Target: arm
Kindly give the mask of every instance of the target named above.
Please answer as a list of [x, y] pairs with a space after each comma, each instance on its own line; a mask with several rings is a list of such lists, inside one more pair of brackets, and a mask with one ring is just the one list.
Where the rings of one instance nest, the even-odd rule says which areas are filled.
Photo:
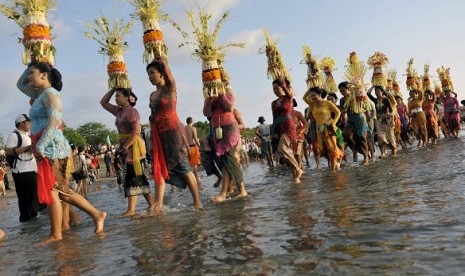
[[313, 102], [310, 97], [310, 90], [307, 90], [304, 95], [303, 98], [303, 99], [310, 107], [313, 103]]
[[26, 69], [22, 74], [17, 82], [17, 86], [20, 91], [29, 97], [34, 99], [38, 97], [37, 96], [39, 90], [35, 88], [30, 87], [28, 84], [28, 77], [30, 73], [30, 69]]
[[383, 98], [384, 104], [386, 107], [386, 111], [390, 114], [394, 113], [393, 112], [393, 107], [391, 101], [387, 98]]
[[47, 92], [44, 96], [43, 102], [47, 112], [48, 123], [43, 132], [38, 142], [36, 147], [38, 155], [38, 157], [43, 158], [45, 151], [45, 146], [49, 144], [52, 140], [58, 128], [62, 123], [62, 107], [60, 99], [58, 92]]
[[243, 121], [242, 116], [239, 110], [238, 109], [234, 109], [233, 113], [234, 113], [235, 118], [238, 123], [239, 127], [239, 130], [244, 130], [245, 128], [244, 122]]
[[109, 103], [109, 102], [116, 90], [114, 89], [115, 88], [111, 89], [107, 92], [104, 95], [100, 101], [100, 103], [103, 108], [111, 113], [116, 116], [117, 115], [116, 113], [119, 108], [118, 106]]
[[335, 125], [338, 121], [341, 114], [341, 112], [337, 106], [333, 103], [329, 101], [327, 101], [328, 107], [331, 112], [334, 113], [334, 117], [331, 124], [333, 124]]
[[231, 89], [227, 87], [226, 92], [224, 95], [220, 95], [219, 97], [221, 100], [222, 105], [225, 111], [227, 112], [231, 112], [233, 111], [234, 99], [234, 95]]
[[260, 138], [262, 141], [263, 139], [264, 138], [260, 135], [258, 127], [255, 129], [255, 132], [256, 136]]
[[212, 115], [212, 103], [213, 99], [209, 97], [205, 99], [204, 104], [203, 112], [204, 116], [208, 117]]
[[20, 147], [16, 147], [18, 144], [17, 134], [14, 132], [8, 136], [5, 146], [5, 153], [8, 155], [14, 155], [12, 156], [18, 155], [25, 152], [31, 151], [31, 145], [27, 146]]
[[160, 72], [164, 77], [165, 81], [165, 85], [168, 89], [170, 91], [176, 91], [176, 86], [175, 81], [173, 77], [170, 69], [167, 62], [166, 58], [159, 58], [159, 60], [162, 65], [162, 72]]
[[197, 131], [195, 127], [193, 127], [193, 135], [194, 143], [199, 147], [200, 147], [200, 143], [197, 135]]
[[280, 82], [279, 82], [281, 87], [285, 93], [287, 97], [291, 97], [290, 98], [294, 97], [294, 92], [292, 88], [287, 86], [286, 82], [285, 82], [284, 78], [280, 78]]
[[298, 119], [301, 123], [301, 127], [298, 128], [298, 130], [299, 134], [303, 134], [307, 130], [308, 124], [308, 123], [304, 116], [301, 112], [297, 111], [296, 114]]
[[136, 109], [132, 109], [133, 113], [130, 116], [131, 120], [132, 131], [130, 137], [126, 140], [122, 146], [124, 150], [126, 150], [133, 145], [140, 136], [141, 132], [140, 116]]
[[376, 104], [378, 103], [378, 99], [371, 95], [372, 90], [373, 92], [374, 86], [372, 86], [367, 92], [367, 94], [370, 100], [374, 102]]

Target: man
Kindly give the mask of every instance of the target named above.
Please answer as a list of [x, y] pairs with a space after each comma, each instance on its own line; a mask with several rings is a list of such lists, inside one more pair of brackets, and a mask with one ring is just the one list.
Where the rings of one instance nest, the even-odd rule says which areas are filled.
[[191, 165], [198, 184], [198, 186], [199, 190], [201, 186], [198, 174], [198, 170], [197, 167], [201, 164], [200, 155], [200, 149], [199, 151], [200, 144], [199, 140], [197, 136], [197, 132], [196, 127], [193, 126], [193, 120], [190, 116], [186, 120], [187, 126], [185, 126], [185, 128], [187, 140], [189, 147], [188, 157], [190, 165]]
[[256, 129], [255, 133], [261, 140], [261, 153], [266, 159], [269, 167], [273, 169], [274, 165], [272, 156], [271, 141], [271, 132], [270, 125], [268, 124], [264, 124], [265, 120], [263, 116], [258, 117], [258, 121], [260, 124]]
[[16, 130], [8, 136], [5, 148], [7, 155], [15, 156], [14, 166], [12, 166], [11, 170], [15, 184], [15, 187], [18, 198], [18, 202], [20, 214], [19, 218], [20, 222], [27, 222], [37, 217], [38, 210], [37, 179], [37, 165], [31, 150], [31, 140], [29, 133], [31, 126], [30, 118], [25, 114], [20, 114], [15, 121]]

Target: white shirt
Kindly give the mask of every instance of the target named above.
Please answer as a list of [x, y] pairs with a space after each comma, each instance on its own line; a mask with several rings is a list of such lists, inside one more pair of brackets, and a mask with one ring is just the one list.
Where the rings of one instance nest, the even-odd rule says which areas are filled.
[[[32, 171], [37, 172], [37, 164], [35, 159], [31, 151], [27, 151], [18, 155], [19, 159], [16, 160], [16, 168], [12, 168], [11, 171], [14, 173], [30, 172]], [[5, 148], [16, 148], [18, 144], [18, 138], [16, 133], [12, 131], [9, 135], [6, 142]], [[17, 130], [20, 134], [22, 139], [22, 143], [19, 147], [23, 147], [31, 145], [31, 139], [28, 132], [22, 132], [21, 130]]]

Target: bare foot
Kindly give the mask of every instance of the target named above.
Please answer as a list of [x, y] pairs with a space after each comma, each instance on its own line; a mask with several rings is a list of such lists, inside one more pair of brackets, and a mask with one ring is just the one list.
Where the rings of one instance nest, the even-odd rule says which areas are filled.
[[44, 246], [50, 243], [55, 242], [62, 240], [62, 236], [58, 237], [49, 236], [47, 239], [37, 244], [39, 246]]
[[118, 216], [118, 218], [124, 218], [134, 216], [136, 213], [133, 211], [127, 211]]
[[95, 225], [95, 228], [94, 233], [99, 233], [103, 231], [104, 225], [105, 220], [107, 215], [106, 212], [100, 212], [100, 214], [98, 218], [94, 221]]
[[362, 164], [363, 165], [368, 165], [368, 160], [365, 159]]
[[62, 225], [62, 232], [65, 231], [70, 230], [70, 226], [68, 225]]
[[163, 204], [155, 203], [153, 206], [153, 211], [151, 212], [155, 213], [159, 213], [163, 212], [163, 208], [164, 208]]
[[247, 197], [247, 195], [248, 195], [246, 191], [245, 190], [241, 192], [233, 197], [234, 199], [238, 199]]
[[5, 235], [4, 231], [0, 229], [0, 241], [3, 240], [3, 239]]
[[203, 209], [203, 206], [201, 202], [194, 204], [194, 208], [198, 210]]
[[209, 199], [214, 203], [217, 203], [222, 202], [226, 200], [226, 196], [224, 195], [216, 195], [218, 196], [213, 196]]

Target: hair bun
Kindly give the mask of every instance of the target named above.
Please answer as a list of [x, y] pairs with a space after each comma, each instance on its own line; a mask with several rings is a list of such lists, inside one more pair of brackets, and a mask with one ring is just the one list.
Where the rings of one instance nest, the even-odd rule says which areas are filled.
[[57, 91], [61, 91], [61, 90], [63, 86], [62, 80], [62, 76], [61, 74], [56, 68], [52, 68], [50, 71], [50, 76], [51, 84]]

